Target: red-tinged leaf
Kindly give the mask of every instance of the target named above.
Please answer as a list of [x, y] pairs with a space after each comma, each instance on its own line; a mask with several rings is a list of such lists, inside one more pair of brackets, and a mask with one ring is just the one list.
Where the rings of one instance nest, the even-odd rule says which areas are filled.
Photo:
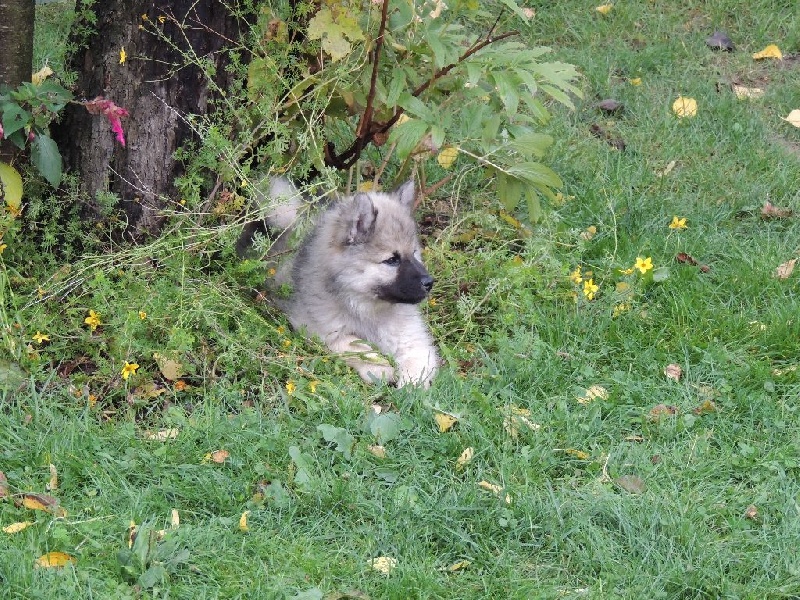
[[761, 210], [761, 215], [763, 219], [775, 219], [786, 218], [792, 216], [793, 212], [791, 209], [774, 206], [771, 202], [765, 201], [764, 205]]
[[677, 415], [678, 409], [674, 406], [662, 404], [656, 404], [649, 412], [649, 419], [653, 421], [657, 421], [664, 417]]
[[621, 112], [624, 108], [624, 104], [616, 100], [612, 99], [604, 99], [597, 104], [597, 108], [604, 112], [613, 114]]
[[65, 517], [67, 513], [60, 505], [60, 501], [55, 497], [43, 494], [31, 493], [24, 493], [19, 496], [15, 503], [28, 509], [33, 510], [38, 510], [50, 513], [58, 517]]
[[690, 255], [684, 252], [681, 252], [676, 255], [676, 261], [682, 264], [687, 264], [695, 266], [699, 263]]

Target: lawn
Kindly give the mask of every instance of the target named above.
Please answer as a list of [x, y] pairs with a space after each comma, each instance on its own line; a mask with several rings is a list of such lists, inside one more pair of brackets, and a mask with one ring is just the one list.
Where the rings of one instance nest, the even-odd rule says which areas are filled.
[[[55, 264], [43, 291], [83, 273], [83, 286], [66, 300], [35, 301], [14, 291], [23, 267], [4, 262], [2, 273], [4, 353], [18, 332], [50, 334], [51, 341], [31, 342], [24, 369], [0, 353], [0, 504], [0, 526], [31, 522], [18, 533], [0, 532], [0, 598], [273, 598], [277, 599], [538, 598], [800, 598], [800, 269], [789, 272], [800, 252], [800, 130], [783, 119], [800, 105], [800, 17], [792, 1], [618, 2], [604, 15], [591, 2], [531, 2], [536, 12], [521, 34], [581, 69], [584, 94], [573, 112], [557, 106], [547, 130], [557, 140], [547, 159], [565, 183], [559, 201], [532, 228], [501, 212], [482, 182], [441, 192], [422, 211], [439, 224], [426, 228], [426, 261], [438, 282], [426, 311], [446, 364], [431, 390], [370, 388], [318, 346], [290, 333], [283, 319], [228, 285], [224, 270], [182, 272], [179, 247], [162, 270], [121, 256], [104, 267]], [[732, 53], [710, 48], [705, 39], [719, 29], [736, 44]], [[116, 377], [119, 355], [143, 365], [131, 379]], [[695, 116], [678, 117], [672, 104], [680, 97], [696, 101]], [[151, 358], [142, 339], [159, 340], [174, 353]], [[37, 567], [37, 559], [53, 551], [68, 564], [61, 568]], [[165, 388], [152, 384], [158, 372], [189, 383]], [[781, 48], [783, 59], [752, 57], [772, 43]], [[90, 309], [100, 315], [95, 332], [85, 320]], [[733, 85], [747, 88], [757, 98], [738, 98]], [[611, 111], [597, 106], [605, 99], [622, 104]], [[459, 211], [437, 221], [444, 205]]]

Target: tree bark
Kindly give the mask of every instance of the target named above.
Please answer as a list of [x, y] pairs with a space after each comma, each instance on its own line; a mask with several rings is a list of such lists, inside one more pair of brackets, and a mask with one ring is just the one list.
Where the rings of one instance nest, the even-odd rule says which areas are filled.
[[[31, 80], [33, 54], [33, 36], [35, 12], [34, 0], [0, 0], [0, 83], [15, 89], [20, 83]], [[15, 147], [5, 140], [0, 142], [0, 162], [10, 162], [15, 153]]]
[[[157, 235], [164, 219], [161, 211], [167, 203], [179, 201], [173, 180], [183, 173], [182, 165], [172, 158], [174, 151], [193, 138], [193, 133], [183, 117], [192, 114], [206, 114], [213, 109], [213, 87], [199, 67], [188, 63], [186, 52], [213, 64], [216, 84], [224, 91], [233, 83], [226, 69], [227, 55], [223, 50], [238, 40], [246, 24], [233, 17], [225, 3], [213, 0], [104, 0], [95, 4], [96, 31], [71, 59], [71, 67], [79, 72], [75, 97], [91, 100], [100, 95], [129, 111], [129, 117], [122, 120], [127, 143], [124, 148], [116, 141], [105, 119], [88, 114], [81, 106], [70, 105], [54, 132], [67, 168], [78, 175], [82, 190], [92, 199], [100, 192], [111, 192], [119, 196], [128, 220], [126, 234], [136, 239], [149, 235]], [[154, 28], [163, 32], [163, 39], [147, 30]]]

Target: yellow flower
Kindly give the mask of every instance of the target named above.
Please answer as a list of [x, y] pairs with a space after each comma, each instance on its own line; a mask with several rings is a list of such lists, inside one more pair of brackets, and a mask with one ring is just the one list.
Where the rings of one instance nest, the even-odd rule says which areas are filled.
[[679, 218], [678, 216], [674, 216], [669, 226], [670, 229], [686, 229], [687, 227], [686, 222], [687, 218]]
[[283, 339], [282, 342], [283, 347], [288, 348], [292, 345], [292, 344], [291, 340], [287, 339]]
[[629, 308], [628, 304], [623, 303], [622, 303], [615, 305], [612, 311], [612, 317], [616, 318], [617, 317], [624, 312], [626, 312]]
[[312, 381], [307, 385], [309, 385], [309, 389], [311, 393], [316, 393], [316, 389], [319, 383], [319, 381]]
[[0, 253], [1, 255], [6, 248], [7, 248], [7, 244], [3, 243], [4, 244], [0, 244]]
[[641, 77], [637, 77], [629, 80], [629, 83], [634, 86], [638, 86], [642, 84], [642, 80]]
[[124, 48], [125, 47], [121, 47], [119, 55], [119, 64], [124, 65], [126, 61], [127, 54]]
[[596, 292], [599, 290], [599, 286], [595, 285], [591, 278], [584, 282], [583, 293], [585, 297], [589, 300], [593, 300]]
[[39, 331], [37, 330], [36, 334], [32, 337], [33, 340], [39, 344], [41, 344], [46, 341], [50, 341], [50, 339], [49, 335], [43, 334]]
[[288, 394], [291, 395], [296, 391], [296, 384], [291, 380], [290, 380], [286, 382], [285, 386]]
[[629, 275], [633, 273], [634, 271], [634, 267], [630, 267], [632, 268], [623, 269], [619, 269], [619, 272], [624, 275]]
[[644, 259], [640, 257], [637, 257], [636, 262], [634, 268], [639, 270], [641, 274], [645, 274], [649, 270], [653, 269], [653, 266], [651, 256]]
[[596, 11], [601, 14], [606, 15], [610, 13], [613, 7], [613, 3], [606, 3], [595, 8]]
[[123, 380], [126, 380], [138, 370], [139, 365], [135, 363], [128, 363], [126, 360], [123, 367], [121, 373]]
[[93, 310], [89, 310], [89, 316], [85, 318], [84, 323], [89, 325], [91, 331], [95, 331], [98, 326], [102, 324], [100, 318], [100, 314]]
[[581, 274], [581, 268], [579, 265], [575, 270], [570, 273], [569, 277], [572, 282], [577, 285], [583, 282]]
[[148, 314], [144, 311], [139, 311], [138, 314], [139, 318], [142, 320], [146, 319], [147, 315]]

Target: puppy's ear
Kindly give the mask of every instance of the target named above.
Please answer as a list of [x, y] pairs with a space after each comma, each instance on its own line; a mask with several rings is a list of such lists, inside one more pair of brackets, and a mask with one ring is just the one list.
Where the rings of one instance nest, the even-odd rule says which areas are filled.
[[407, 207], [409, 211], [413, 210], [415, 205], [417, 192], [413, 179], [410, 179], [402, 184], [397, 189], [393, 190], [393, 194], [401, 204]]
[[353, 198], [352, 205], [352, 210], [350, 216], [350, 226], [347, 240], [347, 244], [351, 245], [363, 243], [370, 239], [374, 231], [378, 212], [368, 194], [363, 193], [359, 193]]

